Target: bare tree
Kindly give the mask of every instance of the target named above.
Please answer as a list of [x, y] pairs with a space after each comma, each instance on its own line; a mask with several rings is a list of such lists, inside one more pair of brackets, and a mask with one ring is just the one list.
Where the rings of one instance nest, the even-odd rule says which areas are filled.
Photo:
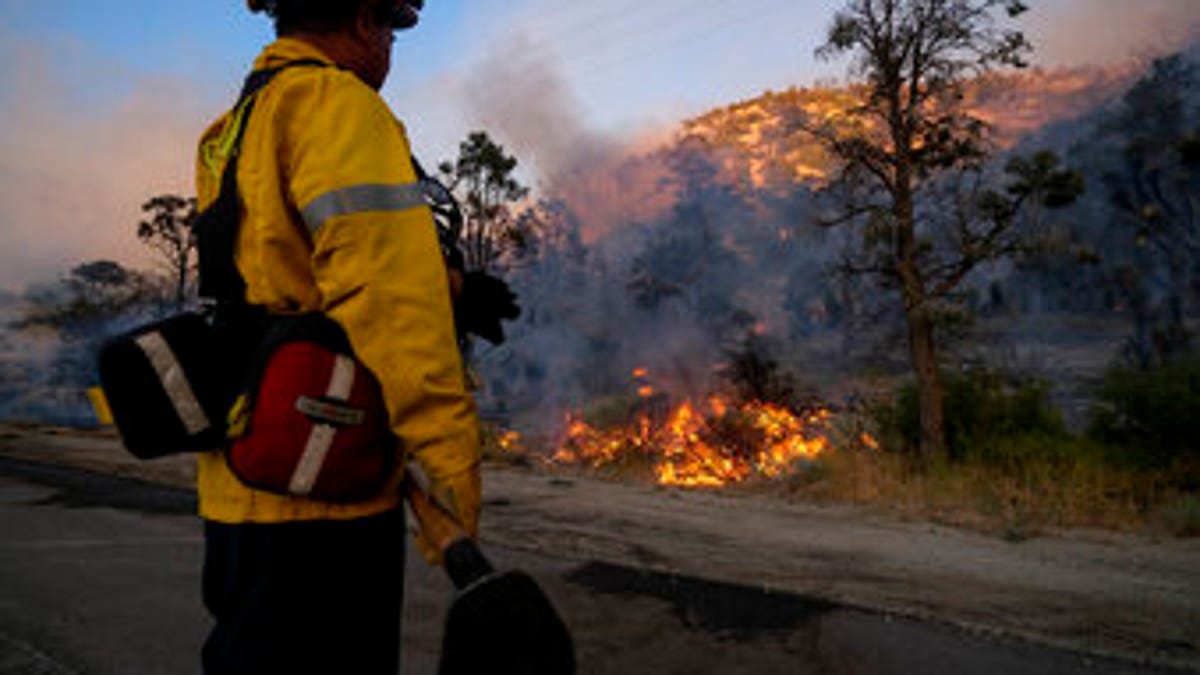
[[838, 213], [824, 224], [856, 224], [862, 227], [864, 258], [850, 263], [855, 272], [873, 273], [899, 292], [905, 313], [910, 360], [917, 380], [922, 454], [927, 460], [946, 456], [943, 385], [939, 369], [936, 329], [939, 308], [980, 263], [1015, 253], [1020, 244], [1016, 226], [1021, 209], [1034, 202], [1054, 207], [1082, 186], [1049, 157], [1009, 166], [1013, 182], [1005, 192], [992, 189], [983, 163], [991, 151], [988, 125], [965, 108], [964, 89], [969, 81], [1002, 67], [1023, 67], [1030, 45], [1020, 31], [998, 28], [999, 13], [1014, 19], [1027, 9], [1019, 0], [851, 0], [835, 17], [818, 57], [853, 56], [852, 73], [861, 78], [862, 104], [847, 111], [844, 116], [808, 126], [842, 167], [828, 189], [838, 196]]
[[137, 233], [139, 239], [159, 255], [175, 288], [174, 300], [177, 308], [184, 306], [189, 294], [189, 281], [193, 275], [197, 242], [191, 226], [197, 215], [197, 200], [168, 194], [154, 197], [142, 205], [142, 212], [149, 214], [149, 219], [139, 222]]

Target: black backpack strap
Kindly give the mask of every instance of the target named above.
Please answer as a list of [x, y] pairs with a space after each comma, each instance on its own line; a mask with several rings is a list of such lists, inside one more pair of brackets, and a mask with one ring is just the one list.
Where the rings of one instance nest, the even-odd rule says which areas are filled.
[[460, 205], [454, 196], [440, 180], [428, 174], [414, 154], [409, 155], [417, 178], [423, 189], [426, 201], [432, 212], [443, 257], [449, 268], [461, 271], [465, 269], [465, 262], [463, 254], [458, 244], [458, 240], [464, 220]]
[[236, 266], [234, 258], [241, 218], [241, 205], [237, 189], [238, 161], [246, 128], [256, 100], [255, 95], [271, 82], [275, 76], [285, 69], [298, 66], [331, 67], [328, 63], [314, 59], [299, 59], [273, 68], [254, 71], [247, 77], [237, 103], [234, 107], [232, 122], [237, 124], [234, 140], [222, 174], [218, 196], [195, 220], [192, 227], [197, 243], [199, 270], [199, 294], [201, 298], [216, 303], [218, 307], [239, 307], [245, 304], [245, 282]]

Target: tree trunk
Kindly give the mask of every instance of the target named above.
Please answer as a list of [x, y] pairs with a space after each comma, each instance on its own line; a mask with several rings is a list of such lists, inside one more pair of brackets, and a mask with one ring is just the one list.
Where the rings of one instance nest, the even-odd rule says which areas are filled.
[[922, 307], [909, 308], [907, 315], [910, 352], [916, 379], [921, 436], [920, 441], [920, 453], [926, 462], [938, 461], [947, 457], [943, 382], [939, 371], [934, 332], [934, 323]]
[[[929, 310], [927, 292], [918, 259], [914, 198], [911, 164], [907, 155], [898, 164], [894, 192], [894, 215], [897, 221], [896, 269], [900, 282], [908, 328], [911, 363], [916, 377], [918, 408], [921, 428], [920, 453], [926, 464], [947, 459], [943, 382], [940, 375], [935, 339], [934, 322]], [[908, 143], [911, 136], [896, 130], [893, 135]]]

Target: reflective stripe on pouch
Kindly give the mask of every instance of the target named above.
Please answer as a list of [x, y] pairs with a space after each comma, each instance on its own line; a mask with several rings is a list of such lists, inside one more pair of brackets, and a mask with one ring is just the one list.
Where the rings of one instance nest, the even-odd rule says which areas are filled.
[[[289, 493], [298, 496], [305, 496], [310, 494], [319, 475], [337, 432], [336, 428], [330, 425], [316, 424], [310, 433], [304, 451], [289, 482]], [[348, 400], [354, 383], [355, 363], [352, 358], [338, 354], [335, 360], [326, 393], [326, 397], [339, 400]]]
[[363, 424], [366, 418], [366, 411], [340, 402], [333, 402], [302, 396], [296, 400], [295, 409], [315, 422], [340, 426], [357, 426]]
[[182, 367], [169, 345], [159, 332], [151, 332], [136, 338], [135, 342], [146, 356], [157, 375], [163, 388], [189, 435], [195, 435], [209, 428], [211, 424], [194, 393]]
[[372, 211], [402, 211], [427, 205], [422, 188], [418, 182], [406, 184], [365, 184], [351, 186], [328, 192], [313, 199], [302, 210], [303, 218], [311, 233], [315, 233], [325, 222], [334, 217]]

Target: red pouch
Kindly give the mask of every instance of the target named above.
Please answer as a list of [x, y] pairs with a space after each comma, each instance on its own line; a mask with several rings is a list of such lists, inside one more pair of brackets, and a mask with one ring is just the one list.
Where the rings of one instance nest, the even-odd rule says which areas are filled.
[[343, 502], [364, 500], [376, 495], [393, 469], [398, 447], [388, 425], [382, 394], [374, 376], [353, 357], [338, 327], [325, 317], [307, 317], [297, 326], [285, 326], [264, 344], [258, 366], [253, 370], [252, 397], [245, 400], [249, 417], [244, 433], [234, 440], [226, 455], [232, 471], [247, 485], [270, 492], [321, 500]]

